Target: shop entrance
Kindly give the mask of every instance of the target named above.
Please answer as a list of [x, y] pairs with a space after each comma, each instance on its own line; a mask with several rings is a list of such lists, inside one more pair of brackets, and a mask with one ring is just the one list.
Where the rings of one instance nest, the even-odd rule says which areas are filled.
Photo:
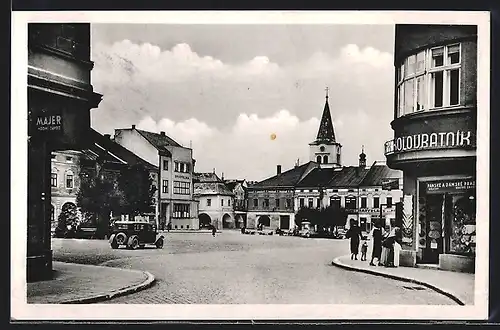
[[421, 253], [420, 263], [439, 264], [439, 254], [452, 254], [472, 256], [475, 254], [475, 216], [476, 212], [475, 199], [475, 182], [471, 180], [453, 180], [451, 181], [440, 181], [421, 183], [419, 194], [419, 246]]

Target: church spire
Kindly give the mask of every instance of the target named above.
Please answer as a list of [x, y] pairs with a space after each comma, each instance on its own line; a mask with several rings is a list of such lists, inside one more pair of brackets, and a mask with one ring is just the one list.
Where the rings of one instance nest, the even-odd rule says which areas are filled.
[[329, 89], [327, 86], [326, 91], [326, 97], [324, 109], [317, 136], [317, 141], [321, 141], [334, 143], [336, 142], [333, 124], [329, 107], [328, 98], [329, 98], [328, 93]]

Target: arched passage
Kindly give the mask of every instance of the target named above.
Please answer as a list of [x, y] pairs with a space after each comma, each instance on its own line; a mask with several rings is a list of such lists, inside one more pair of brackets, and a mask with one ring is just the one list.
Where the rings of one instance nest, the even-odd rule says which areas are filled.
[[230, 215], [226, 213], [222, 218], [223, 229], [224, 228], [231, 228], [232, 226], [232, 219]]
[[270, 225], [270, 220], [269, 216], [265, 215], [263, 215], [259, 217], [258, 221], [259, 225], [264, 226], [265, 226], [269, 227]]
[[236, 214], [238, 215], [235, 215], [235, 224], [236, 228], [246, 228], [246, 222], [244, 216], [240, 214]]
[[198, 215], [200, 228], [206, 228], [210, 226], [212, 220], [211, 219], [209, 215], [205, 213], [202, 213]]

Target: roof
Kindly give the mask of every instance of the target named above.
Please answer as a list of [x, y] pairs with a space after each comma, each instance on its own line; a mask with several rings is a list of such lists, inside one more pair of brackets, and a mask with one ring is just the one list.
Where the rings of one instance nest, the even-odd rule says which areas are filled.
[[326, 99], [323, 113], [318, 131], [317, 137], [315, 142], [324, 142], [335, 143], [336, 141], [335, 134], [328, 101], [328, 95]]
[[313, 162], [309, 162], [304, 164], [264, 180], [254, 184], [248, 187], [255, 188], [278, 187], [295, 187], [306, 171], [312, 164], [317, 164]]
[[346, 167], [343, 167], [339, 174], [334, 177], [329, 183], [328, 187], [358, 187], [361, 183], [367, 174], [369, 169], [361, 167], [355, 166], [350, 166]]
[[193, 184], [194, 188], [193, 195], [233, 195], [232, 191], [228, 188], [224, 182], [214, 173], [193, 173]]
[[158, 167], [152, 164], [141, 158], [131, 151], [107, 137], [102, 135], [98, 132], [92, 129], [91, 128], [90, 136], [93, 140], [114, 155], [115, 155], [126, 162], [130, 165], [141, 165], [150, 170], [158, 170]]
[[328, 184], [332, 180], [334, 176], [339, 174], [342, 171], [337, 171], [333, 168], [315, 168], [300, 181], [297, 185], [297, 187], [315, 187], [324, 186]]
[[167, 135], [150, 132], [138, 129], [135, 129], [158, 150], [167, 153], [168, 156], [172, 156], [171, 155], [170, 151], [166, 148], [167, 146], [180, 147], [184, 147], [178, 143]]
[[390, 168], [386, 165], [377, 165], [375, 164], [370, 167], [369, 171], [360, 185], [365, 186], [378, 186], [382, 185], [385, 179], [399, 179], [403, 177], [402, 171], [396, 170]]

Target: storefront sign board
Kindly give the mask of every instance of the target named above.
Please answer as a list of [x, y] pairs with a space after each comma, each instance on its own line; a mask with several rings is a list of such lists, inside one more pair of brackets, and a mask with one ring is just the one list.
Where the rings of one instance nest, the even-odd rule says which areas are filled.
[[457, 192], [470, 190], [475, 189], [476, 183], [474, 179], [460, 179], [456, 180], [447, 180], [427, 182], [426, 185], [426, 194], [437, 194]]

